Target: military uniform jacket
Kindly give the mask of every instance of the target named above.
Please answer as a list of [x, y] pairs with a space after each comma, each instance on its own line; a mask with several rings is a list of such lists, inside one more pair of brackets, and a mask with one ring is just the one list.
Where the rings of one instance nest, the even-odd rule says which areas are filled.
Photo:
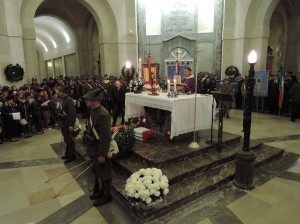
[[60, 113], [62, 113], [64, 112], [67, 116], [66, 122], [63, 122], [62, 126], [72, 127], [75, 128], [76, 112], [76, 108], [75, 108], [73, 99], [68, 96], [62, 98], [60, 108], [61, 109]]
[[[96, 108], [91, 110], [90, 115], [90, 117], [88, 120], [87, 132], [89, 136], [91, 136], [96, 139], [96, 137], [93, 132], [93, 127], [94, 127], [99, 137], [99, 140], [93, 144], [88, 144], [87, 149], [87, 153], [91, 156], [106, 156], [108, 152], [110, 146], [111, 138], [110, 116], [107, 110], [101, 105], [100, 106]], [[91, 118], [92, 122], [92, 127], [90, 122], [90, 118]]]

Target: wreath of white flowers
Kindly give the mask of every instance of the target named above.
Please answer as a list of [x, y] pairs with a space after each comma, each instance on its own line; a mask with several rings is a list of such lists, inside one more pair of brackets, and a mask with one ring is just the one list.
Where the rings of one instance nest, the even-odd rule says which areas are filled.
[[125, 191], [129, 200], [133, 204], [141, 202], [147, 205], [160, 201], [169, 193], [169, 187], [168, 178], [164, 175], [163, 175], [161, 170], [156, 168], [148, 168], [146, 169], [141, 169], [137, 172], [133, 173], [127, 180], [125, 187]]

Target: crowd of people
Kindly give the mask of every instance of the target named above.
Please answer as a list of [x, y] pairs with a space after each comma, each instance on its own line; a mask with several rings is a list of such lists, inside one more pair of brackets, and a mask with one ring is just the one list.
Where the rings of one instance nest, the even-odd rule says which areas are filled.
[[83, 100], [83, 96], [93, 89], [104, 89], [105, 93], [101, 103], [113, 118], [112, 126], [116, 126], [117, 116], [122, 116], [122, 120], [121, 124], [124, 124], [125, 94], [127, 90], [127, 84], [123, 78], [118, 79], [118, 77], [105, 75], [101, 77], [97, 76], [93, 77], [65, 77], [61, 76], [55, 79], [54, 78], [44, 79], [39, 83], [37, 79], [33, 78], [32, 83], [21, 87], [14, 85], [10, 86], [3, 86], [0, 90], [0, 144], [6, 141], [16, 142], [22, 136], [29, 138], [35, 135], [42, 135], [48, 129], [54, 128], [58, 126], [57, 107], [59, 100], [59, 91], [60, 87], [68, 87], [68, 95], [73, 99], [77, 113], [81, 113], [82, 118], [88, 118], [88, 109], [85, 100]]
[[[61, 76], [55, 78], [43, 79], [39, 84], [37, 79], [33, 78], [32, 83], [21, 87], [14, 85], [10, 87], [4, 85], [0, 90], [0, 144], [7, 140], [14, 142], [22, 135], [27, 138], [31, 137], [35, 134], [41, 135], [49, 128], [57, 127], [57, 103], [59, 100], [58, 91], [59, 87], [68, 86], [69, 90], [68, 94], [74, 101], [77, 113], [81, 113], [82, 118], [88, 118], [88, 111], [85, 101], [82, 97], [90, 91], [98, 88], [104, 89], [105, 93], [101, 103], [113, 118], [112, 126], [115, 126], [119, 115], [122, 116], [121, 125], [124, 125], [125, 99], [125, 94], [128, 90], [130, 80], [125, 80], [122, 75], [120, 79], [114, 76], [103, 75], [105, 76], [85, 77], [65, 77]], [[285, 116], [291, 116], [291, 121], [295, 121], [299, 116], [300, 108], [300, 86], [296, 76], [291, 73], [286, 73], [284, 77], [284, 96], [282, 102], [281, 108], [279, 108], [279, 91], [280, 93], [279, 74], [269, 75], [268, 92], [268, 96], [264, 98], [264, 103], [269, 113]], [[236, 109], [243, 109], [244, 102], [243, 91], [244, 80], [240, 74], [234, 80], [235, 86], [231, 85], [233, 80], [228, 77], [221, 81], [217, 75], [212, 76], [204, 75], [198, 78], [197, 92], [203, 94], [211, 94], [212, 91], [219, 91], [233, 95]], [[190, 69], [186, 67], [184, 81], [190, 85], [189, 91], [195, 92], [194, 77]], [[231, 103], [224, 102], [220, 104], [225, 109], [225, 116], [229, 118], [228, 110], [231, 108]]]
[[[300, 114], [300, 85], [296, 76], [291, 72], [285, 73], [283, 83], [283, 88], [280, 85], [280, 72], [269, 75], [268, 86], [268, 94], [262, 99], [253, 98], [253, 108], [259, 108], [263, 112], [284, 116], [290, 116], [293, 123]], [[197, 93], [204, 94], [211, 94], [212, 91], [220, 91], [220, 92], [232, 95], [233, 100], [235, 103], [235, 108], [240, 109], [244, 108], [244, 98], [245, 93], [244, 80], [239, 73], [233, 80], [230, 76], [221, 81], [217, 75], [210, 76], [206, 74], [204, 74], [198, 78]], [[184, 81], [188, 86], [191, 92], [195, 92], [195, 78], [192, 74], [190, 68], [185, 68], [185, 77]], [[232, 107], [232, 102], [220, 102], [222, 108], [223, 107], [226, 117], [229, 118], [229, 114], [228, 110]], [[280, 102], [280, 89], [283, 89], [283, 97]]]

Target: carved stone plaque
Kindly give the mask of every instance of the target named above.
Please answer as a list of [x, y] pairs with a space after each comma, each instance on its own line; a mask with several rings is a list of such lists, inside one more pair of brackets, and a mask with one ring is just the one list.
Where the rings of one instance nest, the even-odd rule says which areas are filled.
[[176, 0], [174, 1], [168, 1], [169, 4], [164, 4], [163, 9], [163, 21], [162, 34], [163, 40], [167, 40], [179, 35], [186, 37], [190, 39], [196, 39], [197, 31], [197, 6], [193, 1], [181, 0]]

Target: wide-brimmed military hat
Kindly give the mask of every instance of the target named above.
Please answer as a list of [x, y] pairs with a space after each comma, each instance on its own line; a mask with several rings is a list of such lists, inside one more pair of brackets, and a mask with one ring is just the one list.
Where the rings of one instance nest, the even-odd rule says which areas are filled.
[[86, 100], [102, 100], [104, 91], [103, 89], [97, 89], [95, 90], [90, 91], [85, 95], [82, 97]]
[[64, 86], [62, 86], [58, 88], [59, 91], [65, 93], [69, 94], [70, 91], [70, 87], [66, 85]]

